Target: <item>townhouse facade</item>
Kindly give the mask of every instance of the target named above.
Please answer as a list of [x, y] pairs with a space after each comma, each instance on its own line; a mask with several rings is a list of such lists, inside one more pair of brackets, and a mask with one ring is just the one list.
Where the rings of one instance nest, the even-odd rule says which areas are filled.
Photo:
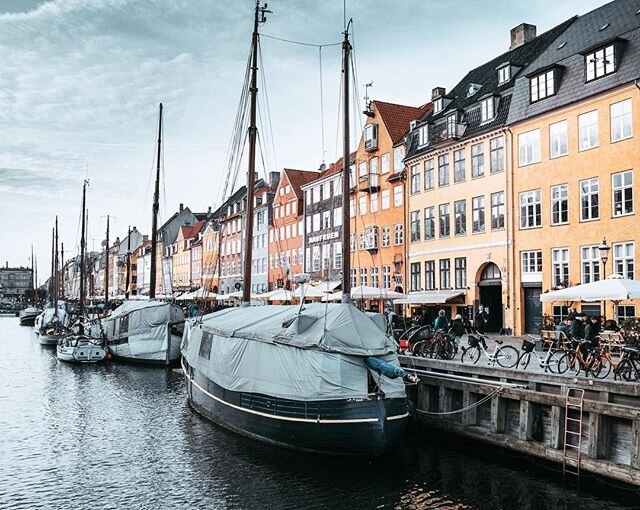
[[268, 185], [258, 188], [254, 194], [254, 214], [252, 238], [251, 292], [255, 294], [260, 294], [268, 291], [268, 269], [269, 249], [268, 234], [269, 226], [272, 222], [272, 207], [280, 176], [279, 172], [270, 172]]
[[284, 169], [281, 174], [272, 207], [272, 220], [268, 230], [269, 241], [268, 248], [268, 286], [270, 291], [279, 288], [292, 289], [292, 278], [297, 274], [304, 272], [304, 193], [301, 187], [318, 177], [318, 172], [289, 169]]
[[33, 284], [33, 273], [31, 268], [19, 267], [9, 267], [7, 262], [4, 267], [0, 267], [0, 300], [13, 301], [24, 301], [31, 295], [31, 291]]
[[[366, 122], [355, 156], [356, 176], [350, 199], [351, 235], [351, 287], [362, 285], [404, 292], [405, 258], [405, 180], [404, 164], [405, 150], [404, 137], [408, 130], [411, 122], [422, 117], [430, 109], [430, 105], [420, 108], [379, 101], [372, 101], [365, 112]], [[370, 308], [382, 311], [381, 302], [372, 301]]]
[[511, 31], [511, 47], [507, 52], [472, 70], [449, 92], [440, 86], [432, 90], [432, 111], [411, 125], [407, 138], [407, 155], [405, 162], [408, 177], [407, 196], [408, 289], [414, 313], [425, 311], [433, 318], [441, 308], [451, 317], [459, 314], [472, 320], [481, 304], [489, 316], [488, 331], [512, 330], [514, 323], [513, 303], [510, 298], [511, 269], [509, 223], [513, 217], [506, 213], [509, 206], [510, 145], [511, 141], [506, 125], [515, 78], [526, 72], [527, 65], [549, 46], [572, 21], [568, 21], [536, 37], [536, 27], [524, 23]]
[[247, 196], [245, 185], [231, 195], [221, 208], [220, 225], [220, 278], [219, 293], [225, 295], [241, 289], [242, 281], [242, 270], [244, 237], [243, 233], [245, 224], [246, 194]]
[[192, 290], [193, 285], [192, 280], [192, 273], [194, 268], [198, 275], [198, 283], [199, 281], [201, 258], [201, 246], [197, 244], [200, 233], [205, 224], [205, 220], [200, 220], [192, 225], [185, 225], [181, 226], [173, 246], [171, 259], [172, 263], [172, 287], [174, 292], [181, 292]]
[[220, 213], [220, 209], [218, 209], [211, 220], [208, 221], [202, 233], [202, 270], [200, 286], [214, 293], [218, 293], [219, 287], [219, 227], [218, 216]]
[[[640, 106], [640, 35], [638, 31], [638, 2], [618, 0], [579, 17], [529, 67], [527, 74], [516, 80], [509, 121], [513, 137], [513, 187], [514, 199], [510, 213], [515, 218], [513, 254], [514, 266], [515, 332], [538, 332], [542, 315], [552, 316], [557, 322], [567, 314], [567, 303], [540, 303], [540, 294], [551, 290], [599, 280], [614, 273], [627, 278], [637, 278], [636, 257], [640, 235], [638, 211], [640, 140], [637, 135]], [[621, 319], [638, 315], [640, 302], [620, 302], [572, 303], [586, 314]]]

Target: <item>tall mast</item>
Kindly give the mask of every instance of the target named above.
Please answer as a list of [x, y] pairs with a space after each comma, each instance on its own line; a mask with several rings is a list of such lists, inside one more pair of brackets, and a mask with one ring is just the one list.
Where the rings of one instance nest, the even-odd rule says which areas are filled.
[[35, 270], [34, 255], [33, 244], [31, 247], [31, 270], [32, 274], [31, 275], [32, 297], [32, 303], [35, 307], [36, 300], [35, 295], [36, 297], [35, 282]]
[[36, 305], [36, 308], [39, 301], [38, 285], [37, 264], [37, 257], [34, 263], [34, 280], [35, 300], [35, 307]]
[[89, 180], [85, 180], [83, 184], [82, 207], [81, 230], [80, 253], [80, 269], [79, 302], [79, 313], [81, 316], [84, 312], [85, 294], [85, 249], [86, 241], [85, 237], [86, 221], [86, 188]]
[[257, 99], [257, 63], [259, 38], [258, 27], [260, 23], [266, 22], [267, 5], [260, 7], [260, 0], [257, 0], [254, 17], [254, 27], [252, 37], [251, 69], [250, 96], [249, 152], [248, 157], [247, 188], [247, 204], [245, 226], [245, 246], [243, 276], [242, 306], [248, 306], [250, 302], [251, 284], [253, 223], [255, 176], [255, 165], [257, 132], [256, 121]]
[[54, 266], [55, 262], [55, 227], [52, 228], [51, 249], [51, 275], [49, 288], [50, 292], [49, 298], [52, 305], [55, 297], [53, 297], [55, 290], [55, 270]]
[[65, 293], [64, 272], [64, 244], [65, 243], [61, 242], [61, 264], [62, 268], [61, 275], [61, 296], [63, 300], [65, 297]]
[[159, 208], [159, 187], [160, 175], [162, 132], [162, 120], [163, 106], [160, 102], [159, 109], [159, 122], [157, 148], [157, 162], [155, 186], [154, 197], [152, 211], [152, 246], [150, 274], [150, 282], [149, 299], [155, 299], [156, 277], [156, 261], [157, 239], [157, 219]]
[[109, 215], [107, 215], [106, 238], [106, 247], [105, 270], [105, 311], [108, 307], [109, 295]]
[[58, 306], [58, 290], [59, 292], [58, 283], [58, 218], [56, 215], [55, 226], [55, 244], [54, 267], [54, 313], [57, 318], [58, 312], [57, 310]]
[[349, 91], [350, 71], [350, 54], [351, 48], [348, 30], [350, 22], [345, 28], [344, 39], [342, 46], [343, 52], [343, 110], [344, 114], [343, 119], [343, 158], [342, 193], [343, 197], [342, 204], [342, 249], [343, 253], [342, 270], [342, 303], [351, 303], [351, 270], [350, 247], [350, 149], [349, 103], [350, 97]]
[[130, 287], [129, 283], [130, 279], [131, 261], [131, 257], [130, 252], [131, 247], [130, 238], [131, 234], [131, 230], [130, 225], [128, 229], [127, 248], [127, 259], [126, 274], [125, 289], [125, 293], [126, 299], [129, 299], [129, 295], [130, 293], [129, 289]]

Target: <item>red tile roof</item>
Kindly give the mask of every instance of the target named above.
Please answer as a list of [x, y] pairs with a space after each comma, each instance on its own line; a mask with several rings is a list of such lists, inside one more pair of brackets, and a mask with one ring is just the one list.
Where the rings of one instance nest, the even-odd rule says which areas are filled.
[[432, 110], [432, 103], [428, 103], [420, 107], [414, 107], [385, 102], [375, 100], [373, 102], [389, 134], [393, 144], [399, 143], [409, 129], [409, 125], [412, 120], [417, 120]]
[[[343, 159], [341, 156], [338, 160], [323, 171], [318, 174], [317, 179], [321, 179], [328, 176], [339, 173], [343, 168]], [[351, 162], [355, 161], [356, 153], [355, 151], [350, 154], [350, 158]]]
[[187, 225], [181, 227], [182, 234], [184, 239], [190, 239], [196, 237], [204, 226], [206, 222], [205, 220], [201, 220], [191, 226]]
[[309, 171], [293, 169], [289, 169], [285, 168], [283, 171], [287, 177], [287, 179], [293, 190], [296, 197], [301, 198], [302, 196], [301, 186], [302, 186], [312, 181], [318, 177], [319, 173], [316, 171]]

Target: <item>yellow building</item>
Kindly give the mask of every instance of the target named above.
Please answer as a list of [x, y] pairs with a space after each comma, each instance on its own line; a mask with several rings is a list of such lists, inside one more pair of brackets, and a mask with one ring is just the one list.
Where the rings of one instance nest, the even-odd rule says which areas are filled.
[[433, 112], [413, 123], [407, 137], [407, 155], [405, 162], [407, 177], [407, 280], [410, 293], [406, 302], [415, 316], [426, 311], [432, 321], [442, 308], [450, 318], [458, 314], [473, 320], [481, 304], [489, 316], [485, 331], [496, 332], [512, 329], [514, 322], [513, 306], [510, 297], [510, 217], [508, 211], [511, 137], [505, 127], [516, 77], [524, 73], [527, 63], [535, 59], [566, 27], [567, 22], [537, 37], [535, 26], [523, 24], [511, 30], [512, 45], [509, 51], [472, 70], [448, 93], [441, 86], [432, 90]]
[[[613, 2], [579, 18], [530, 66], [526, 75], [518, 79], [515, 85], [509, 119], [513, 140], [513, 201], [509, 212], [515, 218], [513, 237], [515, 320], [515, 333], [538, 333], [543, 314], [553, 316], [557, 322], [565, 314], [570, 303], [540, 303], [540, 294], [550, 290], [598, 280], [613, 273], [637, 279], [635, 255], [640, 231], [637, 200], [640, 159], [640, 140], [637, 135], [640, 92], [634, 81], [640, 74], [640, 56], [636, 51], [638, 38], [637, 17], [629, 2]], [[623, 302], [616, 303], [572, 303], [575, 307], [590, 315], [624, 318], [637, 315], [639, 303]], [[610, 250], [604, 264], [599, 248], [604, 239]]]
[[201, 286], [215, 293], [218, 293], [219, 279], [218, 265], [219, 257], [219, 231], [213, 221], [208, 221], [202, 233], [202, 277]]
[[[174, 291], [182, 291], [191, 290], [192, 284], [191, 278], [192, 272], [192, 265], [201, 263], [201, 257], [197, 256], [194, 262], [192, 251], [192, 244], [199, 239], [199, 234], [205, 223], [203, 219], [192, 225], [181, 226], [175, 242], [175, 248], [172, 255], [172, 286]], [[201, 271], [196, 271], [199, 275]], [[199, 280], [195, 285], [199, 285]], [[201, 253], [200, 247], [198, 250]]]

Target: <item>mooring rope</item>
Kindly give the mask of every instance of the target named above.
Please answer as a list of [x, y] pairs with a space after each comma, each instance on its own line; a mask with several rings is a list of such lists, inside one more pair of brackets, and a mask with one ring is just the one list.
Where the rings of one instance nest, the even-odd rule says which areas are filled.
[[418, 413], [429, 415], [448, 415], [457, 414], [474, 408], [479, 406], [488, 401], [503, 390], [503, 387], [498, 387], [498, 388], [484, 397], [478, 401], [470, 405], [457, 410], [442, 412], [433, 412], [416, 409]]

